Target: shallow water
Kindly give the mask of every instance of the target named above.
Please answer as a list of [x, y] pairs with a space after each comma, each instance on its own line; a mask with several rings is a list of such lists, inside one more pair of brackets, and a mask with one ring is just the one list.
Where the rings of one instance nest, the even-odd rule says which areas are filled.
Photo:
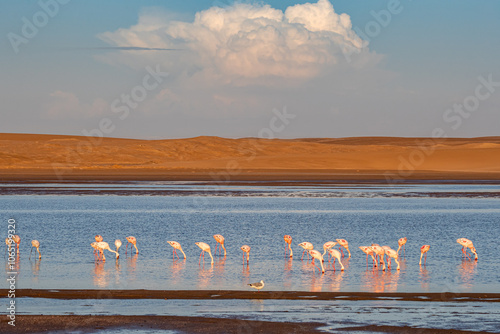
[[[45, 288], [174, 289], [248, 289], [247, 283], [264, 280], [267, 290], [408, 292], [500, 292], [500, 262], [498, 258], [497, 240], [500, 230], [500, 203], [496, 185], [411, 185], [391, 186], [343, 185], [270, 187], [266, 186], [232, 186], [226, 187], [203, 184], [151, 182], [147, 183], [19, 185], [2, 185], [3, 189], [29, 188], [29, 192], [6, 191], [15, 195], [0, 195], [0, 209], [6, 236], [8, 217], [16, 220], [16, 233], [22, 237], [21, 254], [15, 265], [18, 275], [17, 288]], [[298, 242], [311, 241], [319, 251], [323, 243], [343, 237], [349, 241], [352, 257], [344, 260], [346, 271], [333, 271], [331, 265], [323, 276], [308, 263], [300, 260], [302, 252]], [[397, 239], [407, 236], [406, 255], [401, 262], [401, 272], [392, 269], [385, 272], [366, 264], [366, 257], [357, 247], [377, 243], [397, 249]], [[95, 264], [90, 244], [99, 233], [112, 245], [117, 238], [126, 243], [125, 236], [137, 236], [140, 255], [129, 256], [122, 247], [120, 259], [115, 261], [113, 253], [106, 252], [107, 262]], [[227, 257], [216, 257], [212, 267], [207, 254], [204, 265], [198, 263], [199, 249], [194, 243], [200, 240], [214, 246], [213, 234], [223, 234], [226, 239]], [[479, 255], [479, 262], [462, 259], [460, 248], [456, 241], [460, 236], [473, 240]], [[168, 240], [181, 242], [188, 260], [173, 260]], [[28, 259], [31, 239], [39, 239], [43, 256], [41, 261]], [[284, 255], [284, 233], [293, 236], [294, 260], [288, 260]], [[424, 244], [432, 245], [425, 266], [419, 267], [419, 247]], [[245, 243], [251, 246], [250, 265], [243, 264], [239, 247]], [[93, 193], [75, 196], [76, 188], [91, 189]], [[110, 195], [107, 191], [111, 188], [119, 190]], [[5, 259], [5, 273], [10, 272]]]
[[500, 304], [484, 302], [437, 302], [389, 300], [332, 301], [246, 300], [113, 300], [109, 299], [89, 300], [64, 300], [37, 298], [18, 298], [19, 314], [40, 314], [42, 308], [45, 315], [59, 314], [84, 315], [154, 315], [191, 316], [287, 322], [316, 322], [328, 324], [322, 329], [335, 333], [346, 327], [359, 327], [368, 325], [403, 326], [426, 328], [456, 329], [500, 333]]

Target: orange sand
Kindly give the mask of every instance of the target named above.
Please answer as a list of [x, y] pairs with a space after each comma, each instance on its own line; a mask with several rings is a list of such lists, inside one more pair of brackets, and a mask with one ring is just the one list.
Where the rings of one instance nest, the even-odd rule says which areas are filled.
[[335, 139], [325, 138], [313, 138], [284, 140], [280, 139], [271, 140], [254, 138], [230, 139], [215, 137], [198, 137], [186, 139], [160, 140], [145, 140], [48, 135], [18, 134], [0, 134], [0, 180], [41, 178], [52, 179], [183, 179], [220, 180], [257, 179], [319, 179], [366, 178], [399, 180], [406, 179], [500, 179], [500, 137], [435, 139], [429, 138], [364, 137]]

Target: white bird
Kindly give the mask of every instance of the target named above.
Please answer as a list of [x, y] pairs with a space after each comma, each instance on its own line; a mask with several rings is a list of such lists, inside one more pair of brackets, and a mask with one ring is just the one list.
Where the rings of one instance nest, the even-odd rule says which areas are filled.
[[[312, 263], [315, 266], [313, 267], [318, 267], [314, 264], [314, 260], [317, 259], [318, 259], [321, 266], [321, 270], [323, 274], [325, 272], [323, 264], [323, 257], [321, 253], [319, 251], [315, 250], [310, 250], [309, 253], [312, 257], [313, 258]], [[318, 268], [319, 270], [319, 267]], [[314, 271], [314, 268], [313, 269]]]
[[329, 241], [327, 242], [323, 245], [324, 253], [322, 254], [323, 258], [327, 253], [327, 251], [334, 247], [334, 246], [338, 244], [338, 243], [333, 241]]
[[332, 265], [335, 271], [335, 259], [337, 259], [341, 267], [341, 271], [345, 271], [343, 270], [345, 269], [341, 261], [341, 253], [336, 249], [331, 249], [327, 252], [329, 252], [330, 256], [334, 258]]
[[200, 255], [200, 259], [199, 262], [201, 261], [201, 257], [203, 254], [203, 261], [204, 259], [204, 252], [206, 252], [210, 255], [211, 259], [211, 264], [213, 265], [214, 262], [213, 257], [211, 253], [210, 246], [207, 244], [203, 242], [196, 242], [195, 244], [199, 247], [200, 247], [202, 251]]
[[107, 250], [116, 254], [116, 259], [120, 258], [119, 257], [119, 253], [115, 251], [110, 248], [108, 243], [106, 242], [97, 242], [96, 245], [97, 249], [101, 250], [102, 258], [103, 263], [106, 259], [104, 255], [104, 250]]
[[309, 251], [314, 249], [312, 248], [314, 248], [312, 243], [308, 242], [303, 242], [298, 245], [301, 246], [304, 250], [301, 259], [302, 261], [304, 253], [307, 251], [308, 256], [309, 258]]
[[248, 284], [251, 288], [254, 288], [258, 290], [259, 291], [263, 288], [264, 288], [265, 285], [263, 280], [260, 281], [260, 282]]
[[121, 240], [117, 239], [115, 241], [116, 251], [119, 252], [119, 248], [120, 248], [122, 244]]

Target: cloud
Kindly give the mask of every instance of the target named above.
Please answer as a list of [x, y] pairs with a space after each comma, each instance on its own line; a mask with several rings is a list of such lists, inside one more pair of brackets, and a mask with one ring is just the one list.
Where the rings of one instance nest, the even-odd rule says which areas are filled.
[[76, 119], [89, 118], [102, 115], [109, 109], [109, 104], [104, 100], [100, 98], [95, 99], [91, 104], [81, 103], [78, 97], [74, 93], [57, 90], [50, 94], [50, 98], [45, 107], [45, 116], [52, 119], [64, 119], [69, 118]]
[[[327, 0], [320, 0], [316, 3], [308, 3], [289, 7], [283, 12], [268, 5], [248, 4], [236, 4], [224, 8], [214, 7], [197, 13], [193, 22], [174, 21], [151, 12], [141, 14], [138, 23], [132, 27], [99, 34], [100, 38], [114, 47], [131, 46], [147, 49], [183, 49], [173, 54], [146, 54], [130, 50], [98, 57], [102, 60], [111, 63], [122, 63], [137, 68], [140, 63], [156, 61], [170, 70], [173, 75], [182, 75], [210, 82], [230, 83], [239, 85], [276, 84], [268, 78], [304, 81], [338, 69], [343, 69], [377, 62], [381, 57], [363, 47], [363, 41], [352, 29], [352, 25], [349, 15], [336, 13], [331, 3]], [[346, 59], [344, 52], [357, 49], [357, 61], [351, 62]]]

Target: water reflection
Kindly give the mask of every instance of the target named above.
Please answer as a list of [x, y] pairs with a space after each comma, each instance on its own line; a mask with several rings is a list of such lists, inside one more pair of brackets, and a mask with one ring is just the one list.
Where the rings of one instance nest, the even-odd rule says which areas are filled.
[[379, 293], [382, 292], [396, 292], [400, 276], [400, 271], [396, 270], [391, 270], [381, 271], [375, 267], [373, 268], [369, 268], [364, 271], [362, 275], [362, 286], [364, 291], [375, 292]]
[[126, 266], [127, 264], [126, 270], [129, 282], [130, 281], [135, 281], [137, 277], [136, 275], [136, 271], [138, 255], [136, 252], [136, 254], [129, 256], [126, 257]]
[[430, 275], [428, 270], [427, 270], [425, 264], [424, 266], [420, 265], [419, 280], [421, 284], [421, 287], [423, 291], [428, 291], [431, 279]]
[[331, 291], [340, 291], [340, 290], [342, 283], [344, 274], [345, 276], [345, 271], [337, 270], [336, 273], [335, 271], [331, 277], [330, 290]]
[[205, 265], [204, 261], [203, 263], [199, 264], [198, 277], [198, 288], [201, 289], [205, 289], [209, 286], [210, 280], [213, 276], [214, 270], [214, 266], [210, 264]]
[[284, 268], [284, 273], [283, 282], [284, 288], [288, 290], [292, 289], [293, 283], [293, 274], [292, 269], [293, 263], [293, 259], [289, 257], [285, 259]]
[[94, 266], [93, 279], [94, 286], [99, 286], [97, 287], [103, 288], [107, 286], [108, 285], [108, 281], [107, 274], [104, 268], [105, 264], [102, 262], [95, 262]]
[[36, 283], [38, 282], [39, 274], [40, 269], [41, 259], [39, 261], [38, 256], [34, 261], [30, 260], [31, 267], [32, 273], [32, 282]]
[[215, 261], [215, 273], [217, 277], [223, 277], [224, 275], [226, 259], [226, 256], [222, 257], [224, 258], [216, 258]]
[[458, 266], [458, 270], [460, 275], [460, 280], [462, 284], [463, 282], [464, 287], [469, 288], [473, 286], [474, 277], [477, 271], [477, 263], [474, 259], [470, 260], [468, 260], [464, 258], [463, 257], [461, 262]]
[[318, 273], [315, 272], [311, 277], [310, 280], [310, 291], [314, 292], [318, 292], [322, 291], [322, 287], [325, 276], [325, 275], [320, 272]]

